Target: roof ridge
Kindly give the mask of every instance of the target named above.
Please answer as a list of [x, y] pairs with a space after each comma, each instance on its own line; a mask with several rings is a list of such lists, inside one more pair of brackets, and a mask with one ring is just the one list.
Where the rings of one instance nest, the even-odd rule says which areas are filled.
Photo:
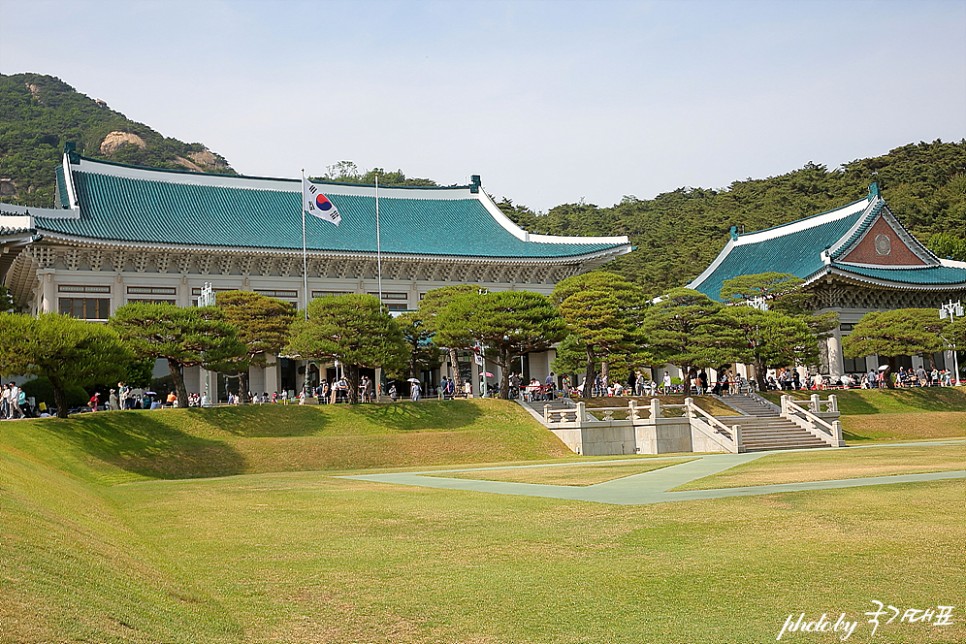
[[[183, 175], [187, 177], [206, 177], [279, 181], [300, 183], [302, 178], [277, 177], [258, 175], [249, 175], [238, 173], [201, 172], [180, 168], [163, 168], [124, 163], [80, 155], [76, 155], [78, 159], [87, 163], [98, 164], [119, 168], [149, 172], [157, 172], [175, 175]], [[398, 184], [379, 184], [380, 188], [423, 190], [469, 189], [474, 184], [459, 184], [427, 186], [422, 186]], [[306, 177], [313, 183], [321, 185], [352, 186], [375, 188], [375, 184], [313, 179]]]
[[[814, 219], [847, 210], [861, 203], [868, 203], [868, 199], [864, 196], [863, 198], [842, 206], [787, 222], [783, 224], [779, 224], [748, 233], [738, 234], [737, 242], [743, 238], [747, 239], [753, 236], [775, 231], [786, 227], [790, 227]], [[791, 230], [787, 234], [791, 234], [799, 231]], [[854, 213], [841, 214], [844, 217]], [[775, 235], [779, 237], [784, 235]], [[748, 240], [752, 242], [756, 240]]]

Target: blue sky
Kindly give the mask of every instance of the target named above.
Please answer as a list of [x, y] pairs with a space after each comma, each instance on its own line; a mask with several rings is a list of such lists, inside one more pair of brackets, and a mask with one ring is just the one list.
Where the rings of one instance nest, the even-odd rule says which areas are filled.
[[447, 183], [467, 183], [471, 174], [481, 174], [486, 191], [538, 210], [582, 200], [607, 207], [629, 194], [645, 199], [682, 186], [723, 187], [735, 179], [779, 175], [812, 161], [833, 166], [922, 140], [966, 138], [966, 0], [900, 2], [861, 0], [777, 2], [631, 1], [404, 2], [391, 0], [342, 2], [191, 0], [90, 1], [0, 0], [0, 73], [38, 72], [52, 75], [169, 137], [205, 143], [245, 175], [297, 177], [301, 169], [318, 176], [337, 161], [352, 160], [362, 169], [382, 167]]

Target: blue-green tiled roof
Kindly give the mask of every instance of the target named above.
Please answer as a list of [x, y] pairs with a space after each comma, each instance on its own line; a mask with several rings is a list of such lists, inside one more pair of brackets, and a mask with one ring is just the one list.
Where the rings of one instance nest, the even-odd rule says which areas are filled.
[[741, 236], [720, 254], [709, 273], [701, 276], [689, 285], [714, 299], [720, 300], [720, 292], [724, 282], [735, 277], [766, 272], [790, 273], [805, 280], [833, 268], [851, 274], [858, 278], [866, 278], [913, 286], [957, 286], [966, 283], [966, 269], [952, 266], [934, 265], [915, 267], [889, 268], [862, 267], [850, 264], [832, 262], [827, 265], [823, 259], [825, 249], [833, 248], [840, 254], [850, 247], [874, 222], [886, 206], [884, 201], [877, 199], [870, 203], [863, 199], [839, 209], [765, 230]]
[[[74, 170], [72, 174], [80, 206], [80, 219], [37, 219], [38, 229], [97, 240], [291, 250], [302, 248], [301, 188], [299, 181], [265, 180], [263, 190], [258, 179], [222, 179], [220, 185], [203, 185], [182, 180], [168, 180], [160, 173], [144, 173], [150, 180], [136, 178], [137, 173], [103, 173]], [[431, 194], [412, 189], [412, 197], [380, 197], [381, 252], [422, 255], [531, 258], [575, 257], [626, 246], [608, 239], [595, 243], [540, 243], [517, 238], [497, 222], [477, 196], [464, 187], [465, 198], [449, 199], [420, 198]], [[339, 188], [325, 192], [343, 215], [338, 227], [310, 216], [306, 218], [308, 249], [375, 253], [375, 200], [371, 194], [364, 196], [340, 194]]]
[[57, 190], [55, 207], [66, 208], [70, 207], [68, 191], [65, 179], [63, 166], [59, 165], [56, 169], [56, 184]]
[[952, 266], [934, 266], [893, 269], [870, 268], [834, 263], [833, 267], [859, 276], [899, 283], [913, 285], [966, 285], [966, 269]]
[[836, 242], [863, 216], [860, 211], [849, 216], [802, 230], [754, 243], [735, 245], [715, 270], [699, 284], [692, 287], [714, 299], [720, 300], [720, 292], [724, 281], [738, 276], [769, 272], [789, 273], [805, 279], [823, 268], [822, 251]]

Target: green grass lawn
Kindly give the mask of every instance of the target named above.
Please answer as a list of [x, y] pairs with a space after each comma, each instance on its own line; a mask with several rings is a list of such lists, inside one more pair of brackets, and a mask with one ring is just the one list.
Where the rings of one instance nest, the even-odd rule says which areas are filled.
[[762, 395], [778, 405], [783, 393], [792, 395], [796, 399], [807, 400], [812, 393], [818, 393], [823, 400], [833, 393], [838, 399], [840, 413], [844, 415], [858, 415], [888, 413], [955, 412], [966, 412], [966, 387], [929, 387], [925, 388], [905, 388], [874, 390], [853, 389], [849, 390], [830, 390], [815, 392], [798, 391], [788, 392], [767, 392]]
[[[824, 400], [832, 393], [837, 396], [842, 417], [843, 435], [848, 445], [872, 442], [956, 438], [966, 437], [966, 387], [933, 387], [886, 390], [858, 390], [838, 391], [832, 390], [819, 392]], [[781, 392], [767, 392], [764, 396], [779, 405]], [[809, 398], [810, 392], [790, 392], [795, 398], [803, 400]]]
[[694, 460], [693, 458], [660, 459], [655, 461], [653, 457], [642, 457], [635, 462], [629, 463], [624, 462], [606, 463], [595, 462], [587, 464], [530, 466], [502, 469], [492, 469], [440, 473], [432, 476], [478, 480], [487, 480], [552, 485], [588, 486], [632, 475], [656, 470]]
[[966, 441], [942, 446], [900, 446], [878, 449], [855, 449], [800, 451], [770, 454], [712, 476], [696, 480], [679, 487], [680, 491], [764, 485], [808, 481], [833, 480], [966, 469]]
[[[964, 481], [947, 481], [639, 506], [622, 506], [377, 484], [329, 476], [346, 462], [317, 454], [291, 463], [308, 442], [353, 437], [361, 441], [353, 467], [411, 465], [410, 455], [392, 456], [383, 440], [439, 438], [444, 454], [424, 454], [430, 463], [456, 456], [483, 462], [553, 458], [557, 446], [544, 440], [526, 415], [499, 401], [479, 401], [463, 411], [441, 408], [348, 410], [344, 413], [311, 409], [198, 412], [150, 412], [0, 424], [0, 641], [5, 642], [573, 642], [773, 642], [788, 614], [848, 614], [862, 623], [852, 641], [869, 641], [864, 615], [875, 599], [905, 608], [956, 605], [956, 624], [941, 629], [918, 624], [881, 625], [876, 642], [964, 642]], [[401, 413], [382, 433], [368, 414]], [[293, 443], [258, 457], [257, 452], [274, 441]], [[799, 635], [793, 641], [830, 642], [837, 638]], [[366, 437], [380, 458], [367, 456]], [[331, 471], [294, 471], [311, 465]]]

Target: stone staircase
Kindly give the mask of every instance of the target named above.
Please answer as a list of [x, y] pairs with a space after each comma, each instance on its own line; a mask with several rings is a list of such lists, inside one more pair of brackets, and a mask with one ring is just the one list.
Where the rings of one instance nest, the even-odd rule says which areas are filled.
[[730, 416], [717, 416], [718, 420], [728, 426], [737, 425], [741, 427], [742, 442], [746, 452], [752, 452], [790, 449], [799, 449], [829, 447], [828, 444], [792, 422], [780, 416], [780, 410], [766, 401], [750, 396], [737, 395], [717, 397], [722, 403], [738, 411], [742, 415]]

